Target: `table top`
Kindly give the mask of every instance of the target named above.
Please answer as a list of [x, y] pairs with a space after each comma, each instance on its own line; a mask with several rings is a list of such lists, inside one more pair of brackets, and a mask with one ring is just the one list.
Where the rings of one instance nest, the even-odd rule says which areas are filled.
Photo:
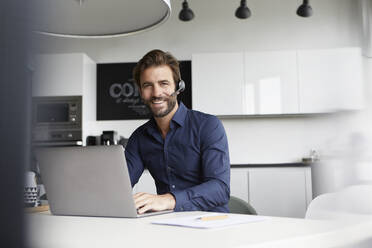
[[226, 247], [320, 247], [349, 246], [354, 248], [356, 243], [365, 242], [372, 242], [372, 222], [352, 223], [346, 223], [338, 221], [271, 217], [265, 221], [242, 224], [222, 228], [210, 229], [200, 229], [172, 226], [157, 225], [151, 224], [152, 221], [161, 219], [202, 214], [204, 212], [180, 212], [141, 218], [115, 218], [93, 217], [63, 216], [54, 216], [48, 212], [27, 214], [29, 241], [30, 247], [41, 248], [46, 247], [50, 248], [61, 247], [65, 248], [86, 247], [129, 247], [160, 247], [165, 248], [170, 247], [174, 248], [207, 247], [213, 248]]

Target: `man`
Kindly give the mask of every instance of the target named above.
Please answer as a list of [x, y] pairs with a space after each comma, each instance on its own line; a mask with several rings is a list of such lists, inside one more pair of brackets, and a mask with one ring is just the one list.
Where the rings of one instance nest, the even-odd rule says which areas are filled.
[[166, 53], [160, 50], [153, 50], [146, 54], [138, 63], [134, 69], [133, 74], [142, 99], [152, 112], [153, 117], [143, 125], [136, 129], [129, 139], [125, 152], [132, 186], [137, 183], [144, 169], [148, 169], [155, 181], [158, 195], [154, 195], [142, 192], [134, 195], [135, 203], [139, 214], [149, 211], [173, 210], [178, 211], [192, 211], [196, 210], [220, 212], [228, 212], [228, 204], [230, 192], [230, 168], [227, 138], [223, 127], [219, 119], [214, 116], [187, 109], [182, 102], [177, 103], [177, 96], [180, 79], [179, 63], [170, 53]]

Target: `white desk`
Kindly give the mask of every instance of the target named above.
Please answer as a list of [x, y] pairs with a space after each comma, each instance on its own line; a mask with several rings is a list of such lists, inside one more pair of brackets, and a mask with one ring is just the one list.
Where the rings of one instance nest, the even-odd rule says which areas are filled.
[[339, 222], [329, 221], [271, 217], [270, 220], [227, 227], [219, 229], [196, 229], [180, 227], [156, 225], [149, 223], [156, 219], [198, 214], [202, 212], [181, 212], [136, 219], [116, 218], [54, 216], [47, 213], [27, 214], [28, 223], [29, 243], [31, 248], [82, 248], [87, 247], [91, 248], [98, 247], [102, 248], [113, 247], [144, 247], [179, 248], [202, 247], [210, 248], [229, 247], [330, 247], [365, 247], [366, 242], [372, 242], [372, 222], [366, 222], [362, 224], [344, 225]]

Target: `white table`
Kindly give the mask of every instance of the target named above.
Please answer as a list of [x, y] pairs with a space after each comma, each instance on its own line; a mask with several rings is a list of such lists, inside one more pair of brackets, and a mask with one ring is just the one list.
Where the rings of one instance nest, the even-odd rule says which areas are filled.
[[180, 212], [137, 219], [121, 218], [85, 217], [61, 216], [54, 216], [47, 212], [34, 214], [27, 214], [28, 224], [29, 243], [31, 248], [82, 248], [87, 247], [91, 248], [98, 247], [102, 248], [113, 247], [143, 247], [180, 248], [203, 247], [211, 248], [228, 247], [335, 247], [365, 247], [366, 242], [372, 242], [372, 222], [365, 222], [357, 224], [346, 224], [342, 222], [332, 221], [272, 217], [268, 220], [260, 222], [250, 223], [216, 229], [198, 229], [170, 226], [156, 225], [149, 223], [156, 219], [202, 214], [202, 212]]

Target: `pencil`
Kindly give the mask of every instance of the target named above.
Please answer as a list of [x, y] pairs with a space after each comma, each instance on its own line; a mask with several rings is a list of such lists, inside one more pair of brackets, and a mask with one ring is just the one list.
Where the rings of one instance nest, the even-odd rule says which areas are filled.
[[228, 218], [228, 215], [217, 215], [213, 216], [207, 216], [196, 218], [199, 220], [206, 221], [221, 220]]

